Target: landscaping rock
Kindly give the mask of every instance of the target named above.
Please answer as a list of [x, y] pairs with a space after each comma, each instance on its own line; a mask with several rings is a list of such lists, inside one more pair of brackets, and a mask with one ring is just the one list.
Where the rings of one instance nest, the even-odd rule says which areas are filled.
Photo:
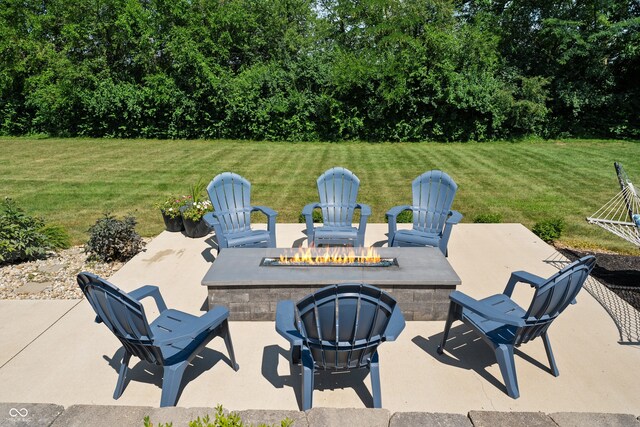
[[257, 425], [262, 424], [280, 426], [282, 420], [287, 418], [293, 421], [292, 427], [305, 427], [309, 426], [305, 412], [299, 411], [275, 410], [245, 410], [237, 412], [245, 425]]
[[63, 265], [59, 264], [51, 264], [53, 265], [48, 265], [40, 266], [38, 267], [41, 272], [46, 273], [56, 273], [63, 269], [64, 267]]
[[604, 426], [611, 427], [640, 427], [640, 422], [634, 415], [628, 414], [617, 414], [591, 413], [561, 412], [563, 413], [553, 413], [549, 416], [556, 422], [559, 427], [600, 427]]
[[546, 414], [539, 412], [508, 412], [486, 411], [469, 411], [469, 418], [475, 427], [494, 427], [498, 426], [521, 427], [557, 427], [557, 424]]
[[437, 413], [417, 412], [397, 412], [392, 415], [389, 423], [389, 427], [422, 427], [426, 426], [435, 427], [472, 427], [473, 425], [467, 416], [460, 414]]
[[51, 426], [54, 421], [64, 410], [63, 406], [52, 404], [45, 404], [31, 403], [27, 404], [15, 403], [0, 403], [0, 426], [14, 427], [12, 426], [46, 427]]
[[[166, 407], [162, 408], [151, 408], [146, 415], [148, 415], [151, 423], [157, 427], [160, 423], [164, 424], [171, 423], [175, 427], [188, 426], [190, 422], [195, 420], [198, 418], [203, 419], [207, 414], [212, 422], [215, 419], [216, 409], [212, 407], [195, 407], [191, 408], [171, 407]], [[223, 410], [223, 413], [228, 414], [228, 410]], [[137, 426], [142, 427], [143, 423]]]
[[42, 292], [53, 284], [53, 282], [29, 282], [17, 289], [17, 294], [36, 294]]
[[379, 427], [388, 427], [390, 414], [388, 410], [384, 409], [358, 409], [336, 408], [313, 408], [307, 412], [307, 419], [309, 427], [333, 427], [356, 426]]
[[144, 425], [144, 417], [148, 415], [152, 412], [153, 408], [149, 407], [134, 406], [94, 405], [72, 405], [64, 411], [64, 413], [57, 418], [51, 426], [54, 427], [84, 427], [88, 426], [97, 427], [139, 427]]

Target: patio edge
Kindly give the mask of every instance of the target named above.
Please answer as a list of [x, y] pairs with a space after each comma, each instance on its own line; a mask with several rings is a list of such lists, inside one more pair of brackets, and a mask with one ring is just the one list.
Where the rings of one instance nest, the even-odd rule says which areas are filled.
[[[314, 427], [356, 425], [387, 427], [406, 427], [436, 425], [442, 427], [474, 427], [491, 426], [530, 427], [534, 426], [547, 427], [600, 426], [621, 427], [640, 427], [640, 417], [632, 414], [565, 412], [547, 414], [540, 412], [508, 412], [471, 410], [467, 415], [447, 413], [413, 412], [402, 412], [390, 413], [387, 409], [314, 408], [306, 412], [281, 410], [247, 410], [235, 411], [247, 425], [256, 425], [260, 423], [277, 426], [285, 418], [292, 419], [294, 427]], [[144, 416], [149, 416], [153, 425], [172, 422], [174, 427], [187, 426], [190, 421], [208, 414], [212, 416], [215, 412], [215, 408], [183, 408], [179, 407], [159, 408], [143, 406], [93, 405], [73, 405], [67, 408], [54, 404], [32, 403], [0, 403], [0, 426], [68, 427], [89, 425], [97, 427], [104, 426], [144, 426]]]

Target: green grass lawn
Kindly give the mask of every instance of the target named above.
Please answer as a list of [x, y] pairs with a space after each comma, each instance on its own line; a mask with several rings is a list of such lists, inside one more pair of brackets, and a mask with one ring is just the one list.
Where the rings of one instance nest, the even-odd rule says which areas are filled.
[[568, 223], [560, 243], [581, 248], [602, 248], [622, 252], [635, 253], [635, 247], [586, 222], [584, 218], [597, 210], [619, 191], [613, 165], [614, 160], [622, 162], [630, 176], [640, 181], [640, 143], [614, 141], [549, 141], [438, 144], [434, 143], [280, 143], [231, 141], [181, 141], [2, 138], [0, 142], [0, 196], [11, 196], [27, 211], [68, 227], [74, 243], [83, 243], [87, 238], [86, 230], [106, 211], [120, 216], [131, 212], [139, 221], [138, 230], [145, 236], [157, 235], [163, 228], [162, 219], [154, 204], [169, 194], [187, 194], [189, 185], [201, 178], [207, 182], [220, 172], [231, 171], [241, 174], [253, 183], [252, 202], [272, 207], [279, 212], [278, 222], [296, 222], [303, 206], [317, 199], [315, 180], [324, 171], [333, 166], [343, 166], [353, 171], [361, 180], [360, 201], [369, 204], [374, 212], [369, 222], [384, 222], [384, 214], [391, 206], [410, 203], [410, 182], [422, 172], [437, 168], [448, 172], [460, 186], [453, 206], [464, 215], [463, 222], [470, 222], [479, 214], [500, 213], [504, 222], [519, 222], [530, 228], [536, 221], [559, 216]]

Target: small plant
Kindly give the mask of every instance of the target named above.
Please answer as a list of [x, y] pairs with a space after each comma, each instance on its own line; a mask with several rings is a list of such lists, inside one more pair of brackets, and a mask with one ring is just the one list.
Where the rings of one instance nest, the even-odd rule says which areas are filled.
[[45, 257], [50, 250], [66, 248], [70, 246], [70, 238], [66, 231], [63, 227], [55, 225], [46, 225], [43, 219], [28, 215], [9, 198], [5, 198], [0, 207], [0, 263], [16, 263]]
[[[312, 213], [313, 222], [316, 223], [323, 223], [323, 217], [321, 211], [315, 210]], [[306, 221], [305, 217], [302, 213], [299, 215], [298, 222], [301, 223], [305, 223]]]
[[531, 231], [546, 242], [550, 243], [560, 238], [561, 234], [565, 227], [565, 223], [563, 219], [559, 218], [545, 220], [535, 223]]
[[203, 200], [205, 201], [200, 201], [187, 205], [186, 209], [183, 209], [182, 215], [184, 219], [187, 219], [196, 222], [200, 221], [205, 214], [209, 212], [213, 211], [212, 205], [209, 200]]
[[[413, 223], [413, 211], [409, 210], [404, 210], [397, 215], [396, 219], [396, 223]], [[385, 222], [389, 223], [388, 222], [388, 218], [385, 214]]]
[[473, 220], [474, 223], [501, 223], [502, 221], [502, 215], [498, 213], [488, 213], [486, 214], [480, 214], [476, 216]]
[[89, 228], [90, 239], [85, 246], [85, 253], [89, 253], [89, 259], [105, 262], [122, 261], [127, 261], [135, 255], [140, 252], [144, 244], [139, 234], [135, 231], [136, 219], [132, 216], [126, 216], [120, 221], [106, 212], [103, 218], [98, 219], [94, 225]]
[[161, 210], [162, 213], [170, 218], [175, 218], [179, 217], [181, 213], [180, 208], [187, 205], [191, 200], [191, 196], [180, 196], [176, 197], [170, 196], [160, 203], [156, 204], [156, 207]]
[[206, 184], [200, 178], [197, 183], [189, 187], [190, 193], [191, 202], [195, 203], [205, 201], [205, 195]]
[[[199, 417], [195, 420], [189, 422], [189, 427], [250, 427], [244, 423], [236, 413], [232, 412], [229, 414], [224, 414], [223, 406], [219, 405], [216, 408], [215, 416], [213, 422], [207, 414], [202, 419]], [[293, 424], [293, 420], [286, 418], [280, 422], [280, 427], [289, 427]], [[150, 417], [146, 416], [144, 419], [144, 427], [153, 427], [154, 425], [150, 421]], [[159, 422], [158, 427], [172, 427], [172, 422], [165, 424]], [[256, 427], [273, 427], [262, 423]]]

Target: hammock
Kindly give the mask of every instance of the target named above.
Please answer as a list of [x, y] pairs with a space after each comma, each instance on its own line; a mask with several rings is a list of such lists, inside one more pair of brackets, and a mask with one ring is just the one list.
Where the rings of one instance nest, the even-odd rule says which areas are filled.
[[597, 225], [635, 245], [640, 247], [640, 199], [633, 184], [620, 164], [614, 163], [621, 191], [595, 213], [586, 219], [589, 223]]

